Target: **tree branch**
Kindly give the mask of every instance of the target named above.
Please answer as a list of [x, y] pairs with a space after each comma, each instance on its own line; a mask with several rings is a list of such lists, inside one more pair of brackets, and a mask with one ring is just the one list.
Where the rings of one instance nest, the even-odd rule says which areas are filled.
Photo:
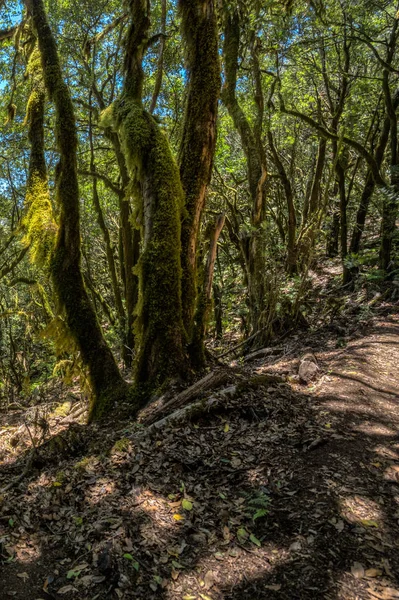
[[376, 184], [382, 187], [387, 187], [387, 183], [382, 176], [378, 165], [373, 155], [369, 152], [358, 142], [346, 136], [339, 137], [339, 135], [332, 132], [318, 123], [312, 118], [307, 115], [295, 110], [291, 110], [286, 108], [281, 94], [279, 94], [280, 102], [280, 110], [284, 113], [298, 118], [305, 122], [317, 131], [324, 138], [337, 142], [341, 140], [347, 145], [353, 148], [365, 159], [371, 170]]

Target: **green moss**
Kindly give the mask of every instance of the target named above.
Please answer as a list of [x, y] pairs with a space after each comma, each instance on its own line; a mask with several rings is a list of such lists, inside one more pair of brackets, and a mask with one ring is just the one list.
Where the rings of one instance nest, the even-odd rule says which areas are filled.
[[136, 269], [139, 281], [139, 298], [136, 310], [137, 316], [135, 323], [135, 345], [137, 352], [135, 371], [136, 383], [142, 384], [150, 382], [152, 387], [157, 387], [167, 379], [184, 373], [186, 362], [183, 349], [184, 339], [181, 302], [180, 223], [183, 203], [183, 193], [177, 165], [172, 155], [167, 139], [154, 119], [135, 101], [124, 96], [112, 106], [114, 126], [119, 133], [130, 174], [136, 184], [134, 200], [136, 214], [141, 215], [143, 246], [143, 252]]
[[[89, 422], [97, 421], [102, 419], [114, 409], [123, 402], [129, 401], [130, 395], [130, 388], [123, 380], [118, 384], [114, 385], [110, 384], [108, 388], [104, 386], [103, 390], [92, 395], [90, 399], [89, 412]], [[105, 383], [107, 380], [107, 375], [105, 372]], [[109, 378], [108, 381], [112, 381]]]
[[66, 476], [65, 472], [61, 471], [57, 472], [54, 483], [63, 485], [62, 484], [65, 482]]
[[25, 200], [25, 214], [22, 223], [24, 231], [23, 243], [29, 245], [30, 259], [36, 265], [48, 268], [54, 247], [57, 230], [50, 199], [44, 151], [44, 125], [45, 91], [39, 49], [35, 47], [28, 63], [27, 71], [30, 76], [32, 84], [32, 89], [28, 103], [26, 121], [29, 125], [29, 140], [31, 144], [31, 150], [28, 179]]
[[67, 325], [78, 348], [83, 365], [87, 370], [93, 396], [90, 414], [91, 419], [110, 408], [109, 400], [113, 400], [117, 389], [119, 397], [127, 391], [127, 385], [122, 378], [110, 349], [105, 341], [94, 310], [84, 285], [81, 268], [80, 225], [80, 207], [77, 165], [77, 136], [73, 104], [68, 87], [63, 78], [55, 39], [49, 26], [43, 0], [35, 0], [29, 6], [37, 35], [45, 86], [50, 99], [55, 104], [56, 144], [60, 156], [56, 177], [56, 200], [60, 215], [58, 232], [54, 250], [52, 254], [50, 268], [58, 303], [59, 312], [65, 312]]
[[130, 450], [131, 446], [131, 441], [127, 438], [122, 438], [116, 442], [113, 446], [111, 450], [111, 454], [116, 453], [128, 452]]
[[25, 232], [23, 239], [23, 243], [29, 245], [30, 258], [33, 263], [39, 266], [48, 267], [54, 246], [57, 228], [53, 215], [49, 194], [47, 180], [42, 178], [40, 174], [36, 172], [30, 174], [25, 197], [25, 202], [28, 209], [23, 221]]
[[94, 470], [98, 462], [98, 459], [94, 456], [87, 456], [85, 457], [75, 464], [73, 468], [77, 471], [81, 473], [87, 471]]
[[55, 410], [52, 412], [52, 416], [64, 417], [67, 416], [70, 411], [71, 407], [71, 401], [67, 401], [57, 406]]

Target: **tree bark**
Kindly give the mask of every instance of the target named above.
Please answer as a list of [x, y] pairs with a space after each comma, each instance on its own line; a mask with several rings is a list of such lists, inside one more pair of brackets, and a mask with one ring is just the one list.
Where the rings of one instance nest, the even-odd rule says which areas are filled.
[[[231, 15], [226, 16], [223, 51], [224, 58], [225, 78], [222, 93], [222, 100], [228, 111], [240, 136], [242, 145], [246, 160], [248, 183], [252, 204], [251, 218], [252, 232], [240, 240], [241, 251], [245, 265], [245, 274], [248, 288], [248, 292], [251, 332], [264, 331], [267, 338], [268, 333], [264, 323], [268, 320], [268, 298], [265, 279], [264, 256], [264, 243], [261, 226], [263, 220], [264, 190], [267, 174], [264, 152], [259, 143], [260, 132], [255, 135], [237, 99], [236, 92], [240, 35], [240, 23], [238, 14], [236, 12]], [[262, 110], [258, 104], [258, 118]], [[260, 127], [259, 117], [257, 123]]]
[[[383, 89], [386, 108], [386, 114], [390, 121], [390, 189], [384, 190], [383, 210], [381, 232], [380, 263], [380, 268], [386, 271], [390, 270], [391, 264], [393, 238], [396, 227], [396, 221], [398, 209], [399, 185], [399, 167], [398, 136], [397, 129], [398, 123], [395, 104], [391, 94], [389, 78], [390, 72], [387, 67], [383, 71]], [[387, 64], [391, 64], [393, 58], [395, 53], [398, 34], [398, 19], [395, 19], [391, 33], [387, 51]]]
[[112, 122], [120, 136], [128, 170], [135, 188], [136, 211], [142, 223], [143, 249], [137, 268], [139, 279], [139, 296], [135, 326], [136, 359], [135, 370], [135, 381], [138, 391], [161, 386], [167, 379], [187, 375], [187, 360], [184, 352], [185, 336], [182, 318], [181, 295], [181, 226], [180, 222], [183, 205], [183, 193], [177, 165], [173, 158], [167, 139], [152, 116], [142, 108], [143, 72], [142, 63], [148, 42], [149, 19], [147, 2], [143, 0], [131, 0], [129, 7], [131, 21], [126, 39], [125, 58], [125, 79], [123, 94], [110, 109]]
[[[105, 127], [104, 132], [105, 136], [112, 144], [117, 162], [121, 180], [121, 189], [118, 194], [120, 221], [120, 239], [119, 250], [121, 279], [123, 283], [126, 315], [126, 326], [122, 356], [127, 368], [132, 367], [134, 346], [134, 334], [133, 329], [135, 317], [134, 313], [138, 298], [138, 279], [134, 271], [139, 257], [140, 233], [138, 229], [133, 227], [131, 222], [132, 214], [128, 193], [130, 178], [125, 158], [117, 132], [110, 127]], [[105, 111], [106, 107], [103, 96], [97, 87], [93, 75], [89, 69], [89, 75], [93, 78], [92, 89], [94, 95], [101, 110]]]
[[[126, 317], [122, 299], [121, 291], [119, 285], [117, 270], [114, 257], [114, 253], [108, 228], [105, 221], [98, 191], [98, 183], [96, 175], [96, 168], [94, 156], [94, 151], [92, 129], [91, 112], [90, 114], [89, 130], [90, 148], [90, 170], [92, 174], [92, 185], [93, 203], [97, 218], [97, 222], [102, 233], [104, 241], [108, 267], [119, 323], [120, 329], [124, 334]], [[122, 336], [122, 347], [124, 343], [123, 334]]]
[[192, 360], [194, 364], [198, 369], [205, 366], [204, 340], [212, 305], [212, 288], [218, 240], [225, 222], [225, 214], [220, 214], [208, 232], [209, 240], [209, 246], [206, 264], [203, 271], [202, 284], [199, 294], [194, 326], [192, 354]]
[[[188, 92], [182, 136], [179, 153], [180, 177], [185, 196], [185, 211], [183, 216], [181, 237], [182, 243], [182, 301], [183, 321], [190, 343], [192, 339], [197, 289], [197, 247], [201, 216], [205, 206], [206, 192], [211, 177], [216, 141], [217, 108], [220, 91], [220, 69], [218, 49], [218, 30], [214, 0], [179, 0], [179, 8], [182, 20], [182, 31], [186, 49], [186, 67], [188, 71]], [[203, 348], [191, 348], [195, 354], [202, 353]]]
[[269, 129], [268, 134], [268, 139], [273, 158], [273, 161], [276, 167], [283, 185], [287, 205], [288, 219], [287, 262], [287, 270], [290, 275], [297, 273], [297, 259], [296, 236], [296, 231], [297, 223], [296, 212], [292, 187], [289, 177], [275, 147], [273, 135]]
[[121, 376], [113, 356], [104, 338], [84, 285], [81, 269], [79, 194], [77, 170], [77, 138], [74, 111], [69, 89], [63, 79], [55, 40], [48, 23], [43, 0], [29, 0], [27, 4], [37, 33], [45, 84], [49, 97], [54, 103], [56, 111], [56, 142], [60, 157], [57, 173], [57, 184], [56, 197], [60, 212], [58, 235], [51, 263], [51, 273], [60, 308], [65, 310], [67, 324], [79, 348], [83, 363], [87, 368], [93, 395], [90, 410], [90, 419], [99, 418], [117, 400], [125, 396], [128, 388]]

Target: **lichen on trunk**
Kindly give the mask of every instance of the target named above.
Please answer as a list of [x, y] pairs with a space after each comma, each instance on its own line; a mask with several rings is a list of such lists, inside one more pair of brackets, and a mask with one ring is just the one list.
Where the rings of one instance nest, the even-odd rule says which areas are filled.
[[181, 218], [183, 206], [183, 192], [178, 169], [166, 137], [153, 117], [143, 108], [142, 99], [144, 75], [142, 62], [148, 45], [149, 19], [149, 3], [145, 0], [128, 0], [130, 22], [125, 41], [125, 53], [124, 62], [125, 78], [122, 96], [103, 112], [102, 125], [111, 126], [118, 132], [131, 181], [131, 189], [135, 206], [135, 219], [142, 231], [142, 252], [135, 270], [139, 280], [139, 296], [136, 309], [135, 332], [135, 380], [138, 399], [142, 397], [141, 391], [161, 387], [168, 379], [185, 376], [187, 372], [187, 361], [185, 353], [185, 334], [182, 318], [181, 291]]

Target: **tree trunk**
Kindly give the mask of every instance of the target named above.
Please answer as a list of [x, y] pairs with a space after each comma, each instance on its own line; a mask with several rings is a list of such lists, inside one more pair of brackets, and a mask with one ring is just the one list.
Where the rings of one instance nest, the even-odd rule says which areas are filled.
[[[390, 87], [389, 76], [391, 72], [387, 69], [383, 69], [383, 89], [387, 116], [390, 121], [390, 184], [391, 188], [384, 190], [383, 211], [381, 233], [380, 262], [381, 269], [388, 271], [391, 265], [393, 237], [396, 229], [396, 221], [398, 209], [399, 183], [399, 166], [397, 120], [395, 101], [392, 97]], [[389, 65], [395, 55], [398, 27], [398, 20], [395, 19], [388, 45], [387, 56], [387, 62]]]
[[81, 269], [79, 194], [77, 171], [77, 138], [74, 112], [69, 90], [63, 79], [55, 40], [47, 21], [43, 0], [29, 0], [28, 5], [32, 15], [38, 38], [45, 83], [50, 100], [54, 101], [56, 112], [56, 142], [60, 157], [57, 173], [57, 184], [56, 197], [60, 212], [58, 236], [51, 263], [51, 271], [55, 289], [60, 307], [65, 310], [67, 324], [79, 348], [83, 363], [87, 368], [93, 394], [90, 412], [90, 419], [97, 418], [117, 400], [126, 395], [127, 385], [122, 378], [110, 349], [104, 339], [93, 308], [88, 297], [84, 284]]
[[309, 201], [309, 213], [305, 218], [312, 218], [315, 214], [319, 208], [320, 200], [320, 194], [321, 182], [325, 163], [327, 142], [326, 138], [320, 138], [316, 166]]
[[[185, 209], [182, 225], [182, 299], [183, 321], [190, 343], [193, 332], [194, 317], [197, 289], [196, 275], [197, 247], [201, 216], [205, 205], [206, 191], [211, 177], [216, 141], [217, 104], [220, 92], [220, 70], [218, 48], [218, 31], [214, 0], [179, 0], [179, 7], [182, 20], [182, 31], [186, 49], [186, 66], [189, 78], [187, 99], [182, 138], [179, 153], [180, 176], [185, 196]], [[192, 348], [194, 354], [202, 354], [203, 348]], [[202, 343], [198, 337], [196, 343]]]
[[[349, 253], [357, 254], [360, 249], [360, 243], [363, 232], [368, 211], [369, 204], [375, 188], [375, 181], [371, 169], [368, 167], [365, 184], [356, 217], [356, 222], [353, 230]], [[381, 167], [389, 137], [389, 134], [391, 126], [391, 120], [388, 114], [386, 114], [384, 120], [382, 129], [378, 143], [375, 152], [375, 160], [378, 167]], [[393, 107], [396, 112], [399, 104], [399, 91], [397, 91], [393, 100]]]
[[343, 284], [346, 285], [352, 280], [351, 273], [346, 264], [347, 254], [348, 254], [347, 239], [347, 202], [345, 180], [345, 172], [341, 162], [342, 158], [338, 157], [336, 164], [336, 171], [339, 196], [340, 218], [340, 241], [341, 255], [343, 274]]
[[[134, 313], [138, 298], [138, 279], [134, 271], [139, 256], [140, 234], [139, 230], [133, 227], [131, 220], [132, 215], [128, 192], [130, 180], [126, 162], [118, 135], [111, 127], [106, 127], [103, 132], [113, 146], [120, 174], [122, 191], [118, 195], [119, 204], [120, 226], [119, 252], [121, 279], [123, 283], [123, 289], [125, 302], [126, 322], [122, 355], [126, 367], [131, 367], [133, 361], [134, 339], [133, 325], [135, 317]], [[105, 111], [106, 107], [104, 100], [93, 79], [92, 90], [101, 110]], [[88, 72], [92, 78], [92, 72]]]
[[29, 59], [27, 69], [32, 81], [32, 91], [28, 104], [26, 120], [29, 124], [29, 140], [31, 148], [28, 177], [25, 200], [25, 206], [26, 214], [22, 221], [25, 234], [23, 241], [29, 246], [30, 260], [39, 267], [49, 268], [57, 233], [57, 226], [53, 214], [48, 184], [47, 169], [45, 158], [44, 127], [45, 95], [45, 89], [39, 49], [36, 44]]
[[368, 211], [369, 204], [375, 188], [375, 184], [373, 176], [370, 170], [367, 171], [366, 179], [356, 216], [356, 222], [353, 229], [349, 252], [352, 254], [358, 254], [360, 247], [360, 243], [363, 232]]
[[119, 196], [119, 208], [121, 231], [121, 250], [120, 254], [121, 268], [121, 276], [123, 283], [123, 287], [125, 302], [126, 320], [124, 336], [124, 345], [122, 355], [126, 367], [131, 367], [133, 362], [134, 340], [134, 330], [135, 310], [138, 299], [138, 278], [134, 271], [139, 258], [140, 234], [139, 230], [132, 225], [132, 213], [128, 193], [128, 188], [130, 180], [125, 158], [121, 148], [121, 144], [117, 133], [110, 128], [105, 132], [112, 144], [115, 152], [121, 179], [123, 194]]
[[334, 206], [329, 230], [327, 234], [326, 255], [331, 258], [336, 257], [339, 252], [340, 223], [340, 214], [338, 209]]
[[114, 252], [109, 231], [105, 221], [98, 192], [98, 183], [96, 173], [96, 167], [95, 163], [91, 114], [90, 112], [89, 123], [90, 157], [90, 170], [92, 177], [93, 203], [97, 218], [97, 222], [102, 233], [105, 247], [108, 267], [116, 309], [118, 317], [120, 333], [122, 333], [122, 355], [123, 353], [125, 324], [126, 319], [125, 310], [123, 305], [121, 292], [119, 284], [114, 256]]
[[148, 39], [149, 19], [146, 0], [132, 0], [129, 5], [131, 20], [126, 38], [124, 91], [121, 97], [108, 111], [114, 126], [119, 133], [129, 173], [135, 186], [136, 213], [141, 216], [143, 247], [137, 270], [139, 278], [139, 296], [135, 326], [136, 361], [135, 368], [135, 380], [139, 391], [160, 386], [168, 379], [185, 375], [187, 371], [187, 360], [184, 352], [185, 336], [182, 318], [181, 295], [181, 226], [180, 222], [183, 205], [183, 193], [177, 165], [173, 158], [167, 139], [152, 116], [142, 108], [143, 72], [142, 63]]
[[218, 240], [224, 225], [225, 219], [225, 215], [221, 213], [209, 232], [209, 246], [207, 259], [205, 267], [203, 271], [202, 284], [199, 294], [194, 324], [192, 361], [197, 368], [202, 368], [205, 366], [204, 341], [212, 304], [212, 288]]
[[274, 163], [277, 169], [283, 185], [286, 199], [288, 216], [288, 230], [287, 253], [287, 270], [288, 274], [293, 275], [297, 273], [297, 259], [296, 236], [297, 219], [292, 187], [289, 177], [276, 149], [272, 132], [269, 129], [268, 134], [269, 144], [271, 149]]
[[245, 274], [247, 282], [251, 328], [252, 333], [263, 331], [268, 335], [267, 329], [264, 324], [268, 319], [268, 299], [266, 291], [264, 249], [264, 243], [261, 226], [263, 219], [264, 195], [264, 187], [267, 176], [264, 154], [259, 144], [260, 131], [256, 137], [236, 97], [236, 93], [240, 32], [240, 23], [238, 13], [226, 17], [223, 48], [225, 71], [225, 79], [222, 91], [222, 100], [228, 111], [240, 136], [242, 145], [246, 160], [248, 183], [252, 204], [251, 220], [252, 230], [250, 234], [241, 240], [242, 255], [245, 263]]
[[215, 328], [215, 335], [216, 339], [221, 339], [223, 335], [223, 317], [222, 294], [222, 289], [218, 285], [214, 283], [213, 286], [214, 308]]

